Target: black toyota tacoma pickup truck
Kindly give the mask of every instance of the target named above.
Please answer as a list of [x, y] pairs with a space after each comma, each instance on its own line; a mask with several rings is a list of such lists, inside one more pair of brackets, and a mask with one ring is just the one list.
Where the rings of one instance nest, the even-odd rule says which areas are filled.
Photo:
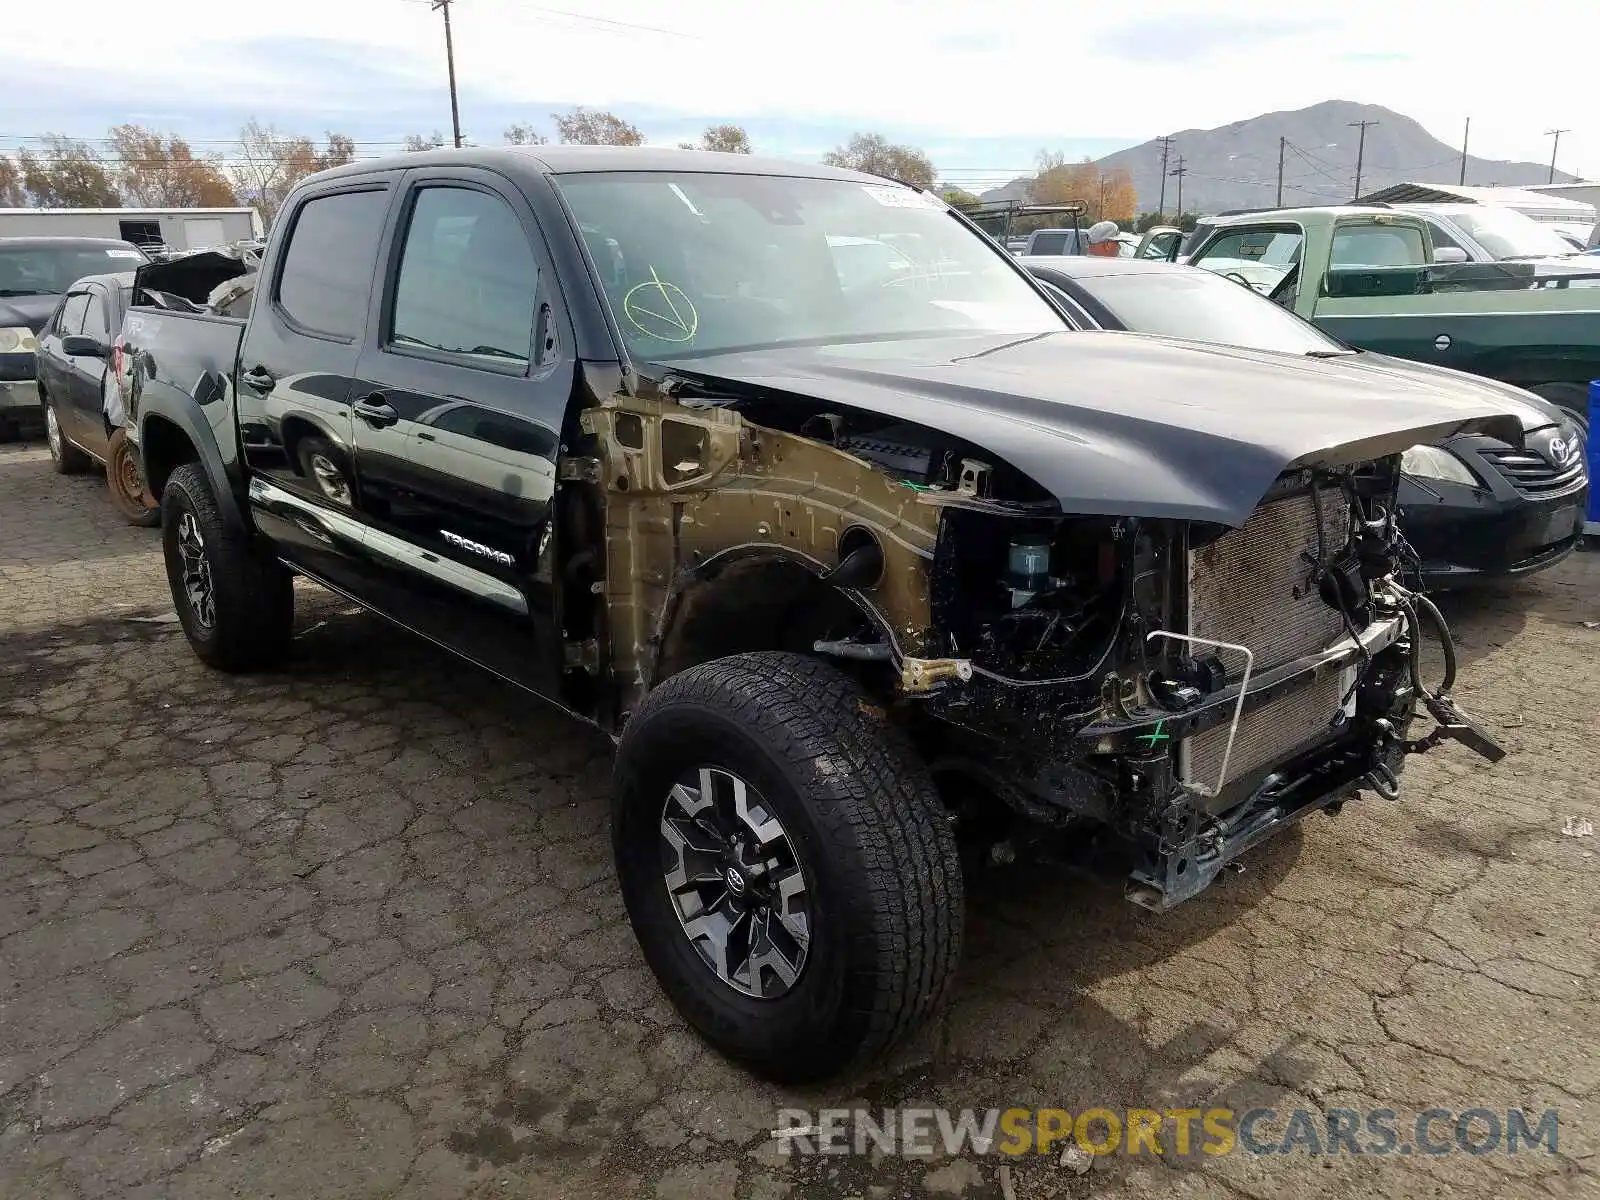
[[[963, 939], [963, 844], [993, 847], [1017, 830], [1108, 831], [1131, 865], [1130, 897], [1157, 911], [1193, 896], [1252, 844], [1365, 788], [1394, 799], [1403, 758], [1448, 736], [1499, 753], [1416, 669], [1420, 636], [1437, 611], [1395, 582], [1404, 563], [1394, 504], [1400, 455], [1410, 446], [1479, 428], [1516, 444], [1518, 420], [1420, 378], [1358, 381], [1320, 361], [1076, 329], [1004, 250], [930, 193], [853, 172], [704, 152], [541, 147], [425, 153], [338, 168], [301, 183], [274, 224], [247, 320], [202, 311], [213, 275], [189, 299], [139, 288], [123, 336], [141, 465], [162, 505], [165, 559], [178, 616], [196, 654], [226, 671], [268, 666], [289, 648], [294, 573], [315, 580], [616, 736], [613, 843], [625, 903], [644, 955], [680, 1012], [716, 1046], [771, 1078], [804, 1080], [881, 1051], [931, 1011], [949, 987]], [[1439, 728], [1412, 741], [1412, 716], [1425, 706]]]

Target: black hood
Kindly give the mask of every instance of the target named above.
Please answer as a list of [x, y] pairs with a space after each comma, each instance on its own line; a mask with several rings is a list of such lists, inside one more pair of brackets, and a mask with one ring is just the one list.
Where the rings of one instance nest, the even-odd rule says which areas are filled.
[[1173, 518], [1241, 525], [1281, 472], [1298, 465], [1336, 465], [1398, 453], [1412, 445], [1475, 430], [1520, 442], [1520, 423], [1484, 395], [1458, 395], [1434, 382], [1378, 370], [1352, 371], [1343, 363], [1119, 333], [1061, 332], [1019, 340], [991, 335], [920, 339], [724, 353], [666, 363], [669, 371], [706, 382], [805, 397], [919, 424], [964, 440], [1035, 479], [1069, 513]]
[[36, 334], [41, 330], [61, 299], [60, 294], [43, 294], [30, 296], [0, 298], [0, 328], [15, 328], [25, 326]]
[[1403, 376], [1423, 387], [1433, 387], [1445, 393], [1467, 398], [1484, 399], [1518, 418], [1524, 433], [1563, 423], [1565, 415], [1559, 406], [1515, 385], [1440, 366], [1395, 358], [1368, 351], [1329, 361], [1348, 365], [1353, 371], [1369, 370]]

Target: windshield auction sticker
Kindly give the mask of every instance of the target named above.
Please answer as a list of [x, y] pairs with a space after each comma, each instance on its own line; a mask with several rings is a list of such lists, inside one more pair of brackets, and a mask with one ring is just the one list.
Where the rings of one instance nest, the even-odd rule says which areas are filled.
[[885, 207], [907, 208], [941, 208], [940, 202], [928, 195], [906, 188], [890, 186], [863, 185], [862, 190], [874, 200]]

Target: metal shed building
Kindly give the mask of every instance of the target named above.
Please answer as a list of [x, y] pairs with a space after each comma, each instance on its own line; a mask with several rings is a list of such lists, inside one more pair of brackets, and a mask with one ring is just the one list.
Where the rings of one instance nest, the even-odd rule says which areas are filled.
[[251, 207], [230, 208], [0, 208], [0, 237], [27, 236], [75, 236], [119, 239], [143, 246], [164, 246], [181, 251], [224, 246], [239, 240], [263, 236], [263, 226], [259, 213]]

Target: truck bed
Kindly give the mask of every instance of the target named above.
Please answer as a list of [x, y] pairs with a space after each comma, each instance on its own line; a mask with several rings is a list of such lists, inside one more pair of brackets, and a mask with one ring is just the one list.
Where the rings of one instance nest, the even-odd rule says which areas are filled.
[[211, 431], [220, 447], [236, 444], [232, 406], [233, 377], [245, 326], [244, 319], [205, 313], [183, 313], [138, 304], [129, 310], [123, 323], [124, 371], [131, 374], [128, 390], [133, 440], [140, 445], [144, 413], [156, 402], [176, 403], [191, 410]]

